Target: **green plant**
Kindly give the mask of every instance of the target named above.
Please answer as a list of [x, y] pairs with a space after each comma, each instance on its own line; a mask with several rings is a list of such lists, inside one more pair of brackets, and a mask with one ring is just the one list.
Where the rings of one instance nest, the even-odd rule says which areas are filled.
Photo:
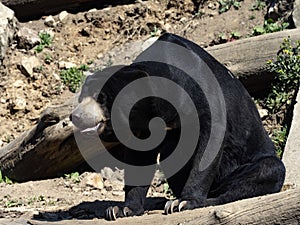
[[164, 194], [168, 196], [168, 197], [172, 199], [173, 198], [175, 198], [175, 196], [172, 191], [171, 188], [170, 189], [168, 182], [167, 184], [167, 180], [163, 185], [163, 188]]
[[273, 81], [271, 90], [265, 102], [266, 106], [270, 111], [274, 113], [278, 111], [283, 105], [288, 105], [291, 103], [291, 99], [295, 90], [299, 87], [300, 73], [300, 54], [299, 56], [300, 48], [300, 40], [297, 41], [294, 46], [289, 38], [285, 38], [281, 46], [281, 49], [278, 54], [275, 62], [270, 60], [268, 63], [269, 71], [275, 73], [274, 79]]
[[6, 208], [15, 207], [22, 206], [25, 204], [23, 202], [15, 199], [11, 199], [7, 201], [5, 205]]
[[74, 67], [72, 67], [66, 70], [61, 70], [60, 75], [60, 77], [63, 83], [64, 84], [68, 87], [71, 92], [75, 92], [80, 88], [83, 83], [85, 79], [84, 71], [88, 70], [88, 66], [86, 65], [82, 65], [78, 68]]
[[254, 15], [250, 15], [249, 18], [249, 20], [253, 20], [257, 17]]
[[280, 127], [273, 131], [273, 136], [272, 134], [271, 138], [275, 146], [276, 155], [280, 158], [282, 157], [283, 150], [287, 139], [287, 128], [285, 127]]
[[266, 20], [265, 21], [263, 26], [256, 26], [253, 28], [252, 35], [255, 36], [261, 35], [263, 34], [276, 32], [281, 31], [285, 29], [289, 26], [289, 23], [280, 21], [275, 22], [273, 19], [270, 18]]
[[94, 60], [91, 59], [87, 61], [87, 64], [90, 65], [94, 63]]
[[1, 170], [0, 171], [0, 183], [13, 184], [13, 181], [8, 178], [7, 176], [3, 176]]
[[267, 6], [266, 5], [265, 1], [261, 0], [256, 0], [255, 3], [254, 2], [251, 8], [252, 11], [257, 10], [258, 11], [263, 9]]
[[42, 65], [41, 66], [35, 67], [34, 66], [33, 71], [37, 73], [41, 73], [43, 70], [44, 69]]
[[217, 44], [218, 43], [224, 43], [233, 41], [241, 38], [241, 36], [240, 32], [236, 31], [231, 32], [230, 34], [220, 33], [218, 36]]
[[109, 59], [108, 60], [104, 66], [104, 68], [105, 68], [109, 67], [113, 65], [112, 56], [109, 55]]
[[39, 53], [43, 51], [44, 47], [49, 47], [52, 43], [52, 38], [50, 34], [45, 32], [41, 32], [40, 34], [39, 32], [40, 44], [35, 48], [35, 52]]
[[233, 31], [233, 33], [232, 31], [230, 35], [231, 39], [232, 40], [236, 40], [241, 38], [241, 33], [237, 31]]
[[65, 178], [69, 179], [70, 180], [74, 183], [80, 183], [80, 176], [78, 172], [76, 172], [69, 174], [65, 174]]
[[194, 14], [194, 18], [202, 18], [205, 14], [205, 12], [201, 10], [200, 10]]
[[152, 37], [158, 36], [160, 32], [159, 31], [159, 30], [155, 24], [152, 31], [150, 34]]
[[242, 0], [219, 0], [219, 13], [223, 13], [227, 11], [232, 7], [236, 8], [234, 9], [239, 9], [241, 4], [240, 4]]
[[44, 60], [46, 64], [50, 64], [53, 60], [52, 56], [50, 54], [46, 54]]
[[6, 135], [4, 138], [6, 139], [4, 141], [7, 143], [9, 143], [14, 139], [13, 136], [9, 135]]

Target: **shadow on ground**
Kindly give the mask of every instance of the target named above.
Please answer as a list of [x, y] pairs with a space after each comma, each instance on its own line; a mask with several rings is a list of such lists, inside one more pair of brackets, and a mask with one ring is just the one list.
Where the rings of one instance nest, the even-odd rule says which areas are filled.
[[[92, 219], [104, 219], [104, 213], [107, 208], [111, 206], [117, 206], [121, 207], [124, 202], [114, 201], [100, 201], [98, 200], [93, 202], [83, 202], [78, 205], [74, 206], [67, 210], [51, 211], [47, 211], [41, 212], [40, 211], [38, 215], [34, 215], [33, 220], [46, 221], [56, 221], [76, 219], [85, 219], [83, 220]], [[151, 197], [146, 199], [145, 206], [145, 211], [158, 210], [163, 210], [164, 205], [167, 199], [159, 197], [155, 198]]]

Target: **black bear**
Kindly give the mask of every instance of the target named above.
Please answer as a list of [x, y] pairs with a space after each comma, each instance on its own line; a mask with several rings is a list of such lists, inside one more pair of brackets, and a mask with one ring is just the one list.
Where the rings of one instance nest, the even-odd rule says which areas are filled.
[[[166, 33], [136, 59], [131, 65], [122, 67], [106, 69], [88, 77], [83, 86], [79, 99], [79, 104], [71, 114], [72, 123], [83, 133], [96, 131], [101, 140], [121, 143], [123, 153], [121, 161], [136, 168], [125, 170], [125, 201], [123, 209], [113, 205], [105, 211], [106, 220], [114, 220], [118, 217], [130, 216], [143, 214], [145, 197], [154, 173], [155, 167], [144, 171], [143, 168], [157, 163], [158, 153], [161, 162], [165, 162], [177, 154], [174, 160], [170, 163], [161, 163], [161, 168], [165, 173], [170, 187], [178, 199], [166, 202], [164, 210], [165, 214], [212, 205], [222, 204], [238, 200], [280, 191], [285, 177], [285, 168], [282, 162], [276, 156], [273, 144], [263, 126], [254, 102], [241, 83], [220, 63], [195, 43], [173, 34]], [[134, 137], [140, 140], [146, 140], [157, 133], [151, 130], [155, 124], [150, 125], [153, 118], [162, 118], [164, 127], [160, 126], [165, 133], [160, 143], [150, 149], [138, 151], [121, 142], [113, 126], [112, 115], [115, 99], [123, 89], [139, 79], [145, 79], [137, 86], [132, 85], [128, 92], [124, 92], [121, 97], [122, 102], [114, 115], [120, 123], [119, 130], [125, 129], [124, 117], [128, 117], [130, 129]], [[136, 103], [132, 103], [137, 95], [143, 96]], [[183, 88], [181, 92], [174, 89], [176, 85]], [[104, 74], [110, 74], [109, 78], [103, 81]], [[197, 137], [196, 143], [192, 145], [193, 137]], [[182, 146], [181, 138], [187, 139]], [[127, 114], [122, 111], [126, 107], [131, 109], [126, 109]], [[135, 179], [140, 179], [139, 182], [134, 183]], [[140, 176], [141, 171], [145, 172]]]

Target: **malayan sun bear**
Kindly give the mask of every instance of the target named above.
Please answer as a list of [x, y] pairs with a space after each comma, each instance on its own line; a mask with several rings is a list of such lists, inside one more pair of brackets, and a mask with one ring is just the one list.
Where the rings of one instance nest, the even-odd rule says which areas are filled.
[[[152, 167], [139, 177], [142, 181], [140, 185], [131, 182], [141, 173], [144, 166], [156, 165], [158, 153], [162, 163], [173, 155], [176, 148], [177, 160], [171, 165], [161, 163], [161, 169], [165, 172], [169, 185], [177, 199], [166, 202], [164, 210], [165, 214], [207, 206], [222, 204], [238, 200], [280, 191], [285, 177], [285, 168], [281, 160], [276, 157], [274, 146], [263, 126], [255, 104], [246, 90], [237, 78], [225, 67], [198, 45], [177, 35], [166, 33], [147, 49], [130, 65], [112, 69], [108, 68], [88, 76], [83, 86], [79, 99], [79, 104], [71, 114], [72, 123], [83, 133], [96, 132], [99, 138], [107, 142], [120, 142], [122, 153], [122, 162], [142, 169], [125, 169], [125, 202], [123, 207], [112, 206], [106, 210], [105, 217], [109, 220], [114, 220], [118, 217], [130, 216], [143, 214], [146, 195], [156, 167]], [[122, 143], [117, 136], [113, 126], [111, 116], [114, 102], [119, 93], [131, 83], [144, 78], [137, 88], [132, 87], [123, 97], [115, 116], [120, 118], [119, 130], [122, 130], [123, 117], [127, 115], [129, 120], [130, 130], [135, 138], [145, 140], [155, 134], [149, 124], [153, 118], [160, 118], [164, 121], [162, 129], [165, 133], [162, 141], [151, 149], [144, 151], [133, 149]], [[194, 145], [189, 141], [177, 149], [181, 138], [192, 138], [193, 134], [197, 139]], [[154, 95], [145, 96], [134, 104], [130, 102], [138, 95], [142, 95], [143, 91]], [[131, 107], [129, 115], [125, 114], [122, 110], [129, 106]], [[181, 86], [183, 91], [173, 91], [176, 85]], [[108, 72], [110, 76], [102, 86], [102, 81]], [[164, 99], [167, 95], [174, 103]], [[186, 155], [190, 155], [186, 160], [182, 160]], [[219, 140], [219, 133], [223, 137]]]

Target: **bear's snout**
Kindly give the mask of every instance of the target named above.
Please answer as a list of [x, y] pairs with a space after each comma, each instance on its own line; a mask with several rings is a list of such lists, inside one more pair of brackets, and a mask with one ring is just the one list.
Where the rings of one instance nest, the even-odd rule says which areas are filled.
[[76, 107], [70, 115], [70, 119], [75, 126], [80, 130], [82, 131], [87, 130], [95, 130], [101, 126], [102, 126], [105, 121], [106, 121], [105, 116], [103, 110], [98, 102], [90, 97], [87, 97]]

